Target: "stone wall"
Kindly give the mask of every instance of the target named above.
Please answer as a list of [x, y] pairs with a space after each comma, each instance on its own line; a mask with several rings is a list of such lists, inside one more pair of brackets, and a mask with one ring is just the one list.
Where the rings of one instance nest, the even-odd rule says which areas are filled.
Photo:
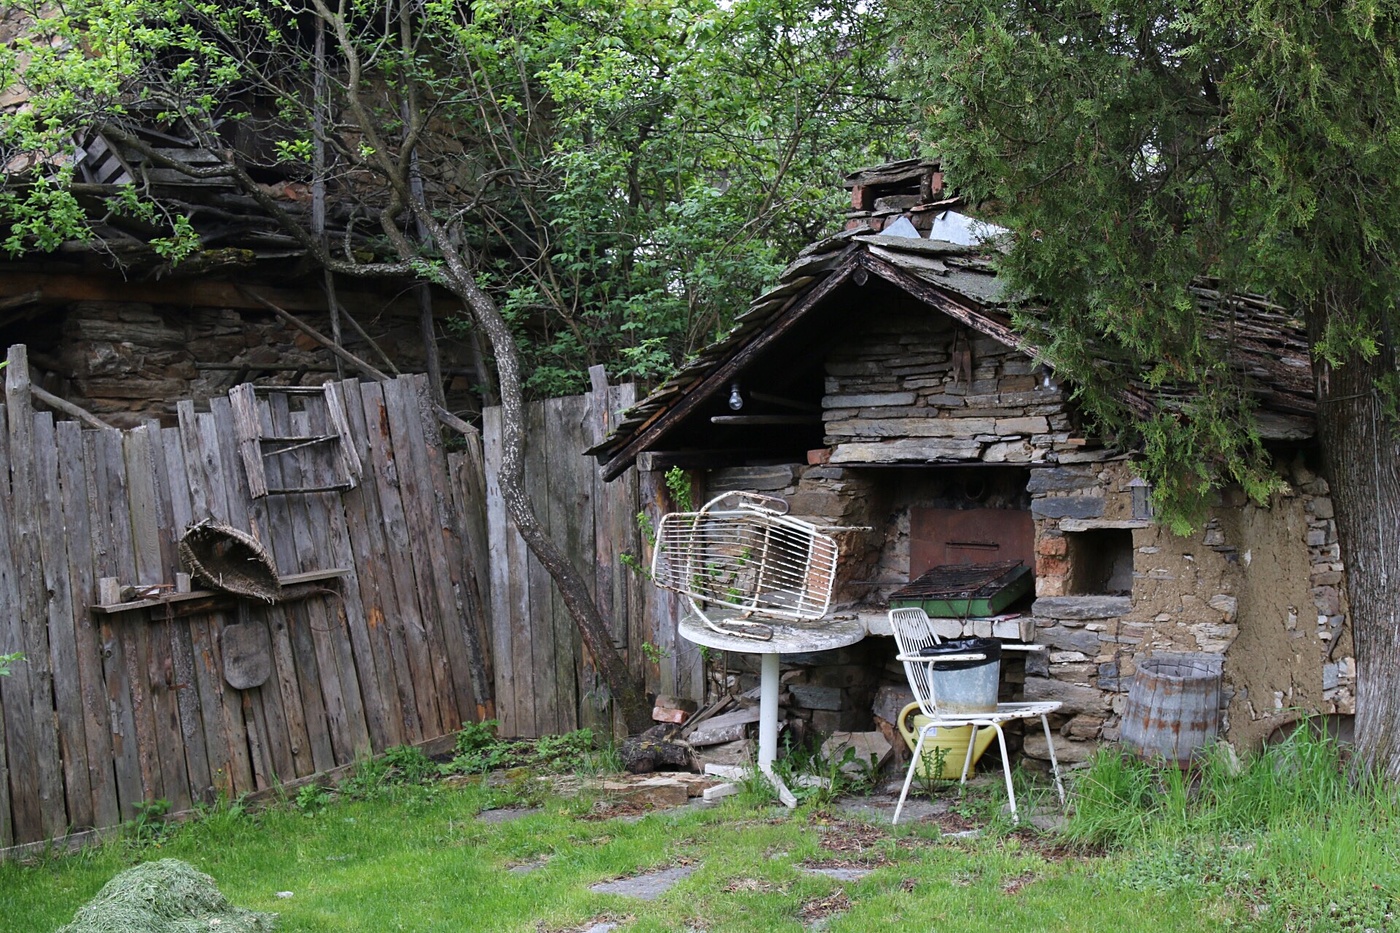
[[855, 338], [828, 356], [823, 411], [824, 432], [833, 464], [957, 461], [995, 463], [1052, 463], [1094, 459], [1098, 454], [1074, 425], [1063, 391], [1044, 369], [1026, 356], [923, 306], [910, 303], [892, 303], [864, 323]]
[[[1227, 490], [1199, 533], [1184, 538], [1134, 514], [1134, 494], [1143, 488], [1127, 460], [1033, 471], [1030, 486], [1037, 533], [1037, 599], [1033, 606], [1036, 642], [1047, 645], [1049, 653], [1027, 665], [1026, 699], [1056, 699], [1066, 703], [1059, 730], [1068, 743], [1056, 747], [1071, 762], [1087, 757], [1095, 740], [1119, 738], [1119, 719], [1137, 662], [1159, 653], [1220, 658], [1224, 674], [1222, 729], [1239, 749], [1252, 748], [1276, 726], [1298, 715], [1298, 711], [1354, 712], [1354, 664], [1342, 635], [1347, 620], [1339, 586], [1342, 572], [1326, 484], [1300, 461], [1287, 468], [1292, 486], [1263, 507], [1249, 503], [1238, 489]], [[1131, 594], [1072, 592], [1074, 538], [1106, 532], [1126, 547], [1132, 567]], [[1028, 737], [1027, 754], [1044, 757], [1043, 740]]]
[[[30, 358], [45, 388], [88, 409], [119, 427], [132, 427], [151, 417], [172, 425], [178, 399], [204, 399], [223, 394], [240, 381], [256, 381], [262, 384], [318, 384], [336, 372], [333, 356], [312, 339], [265, 312], [224, 308], [187, 308], [115, 301], [71, 303], [18, 337], [30, 346]], [[386, 315], [365, 325], [403, 372], [423, 371], [424, 357], [416, 319]], [[449, 376], [449, 405], [458, 408], [476, 408], [470, 391], [473, 384], [465, 348], [443, 340], [443, 369]], [[364, 342], [347, 334], [347, 347], [383, 369], [382, 362]], [[298, 315], [324, 333], [331, 331], [326, 314]]]
[[[1006, 666], [1005, 699], [1060, 700], [1064, 711], [1052, 719], [1057, 752], [1066, 764], [1086, 760], [1100, 740], [1116, 740], [1128, 688], [1140, 660], [1163, 653], [1220, 659], [1224, 677], [1222, 726], [1228, 740], [1241, 750], [1255, 748], [1265, 735], [1302, 711], [1354, 712], [1354, 681], [1340, 560], [1327, 485], [1300, 459], [1287, 467], [1290, 488], [1264, 506], [1249, 504], [1238, 490], [1226, 490], [1197, 535], [1178, 537], [1142, 514], [1146, 490], [1127, 459], [1121, 459], [1031, 468], [1022, 498], [993, 486], [998, 505], [1015, 507], [1028, 500], [1036, 531], [1037, 596], [1027, 617], [1003, 622], [940, 620], [942, 635], [991, 635], [1044, 647]], [[908, 507], [913, 504], [951, 505], [961, 469], [887, 470], [842, 466], [792, 464], [710, 471], [706, 490], [755, 489], [789, 499], [792, 514], [826, 525], [870, 525], [870, 532], [844, 531], [836, 613], [861, 615], [878, 634], [888, 591], [908, 580]], [[785, 683], [841, 688], [843, 703], [873, 703], [847, 712], [804, 706], [799, 692], [788, 691], [792, 714], [815, 727], [861, 721], [872, 709], [876, 726], [891, 732], [884, 714], [895, 712], [903, 689], [903, 671], [873, 647], [870, 678], [853, 678], [851, 659], [788, 666]], [[1107, 572], [1076, 580], [1076, 559], [1111, 568], [1127, 560], [1127, 577]], [[1030, 764], [1048, 762], [1042, 734], [1028, 730], [1023, 749]], [[1020, 475], [1026, 471], [984, 467], [966, 469]], [[839, 674], [822, 673], [827, 662], [843, 669]], [[817, 690], [828, 706], [837, 694]]]

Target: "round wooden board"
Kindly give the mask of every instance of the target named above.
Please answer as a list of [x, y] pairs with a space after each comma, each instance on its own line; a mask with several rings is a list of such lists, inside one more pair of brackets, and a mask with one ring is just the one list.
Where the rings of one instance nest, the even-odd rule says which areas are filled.
[[272, 667], [270, 638], [266, 625], [259, 621], [228, 625], [222, 630], [221, 639], [225, 680], [233, 687], [242, 690], [259, 686], [269, 679]]

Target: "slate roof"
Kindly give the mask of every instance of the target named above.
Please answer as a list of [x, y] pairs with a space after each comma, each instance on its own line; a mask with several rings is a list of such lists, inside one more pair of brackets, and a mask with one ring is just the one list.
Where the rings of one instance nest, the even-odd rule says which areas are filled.
[[[991, 256], [983, 249], [929, 240], [874, 234], [867, 228], [847, 231], [806, 247], [781, 275], [777, 285], [754, 300], [727, 335], [701, 350], [689, 363], [649, 395], [621, 414], [611, 435], [587, 452], [603, 461], [608, 479], [620, 474], [658, 435], [666, 430], [678, 407], [685, 409], [695, 392], [709, 398], [720, 388], [714, 377], [750, 344], [761, 339], [787, 311], [835, 277], [858, 275], [860, 270], [886, 278], [970, 327], [1036, 357], [1038, 348], [1012, 329], [1005, 283], [996, 276]], [[1219, 292], [1204, 283], [1194, 290], [1216, 331], [1232, 338], [1231, 362], [1248, 380], [1259, 402], [1258, 423], [1265, 438], [1300, 441], [1314, 434], [1315, 405], [1307, 336], [1301, 320], [1261, 296], [1236, 296], [1226, 307]], [[1126, 400], [1139, 414], [1184, 403], [1190, 396], [1189, 389], [1150, 388], [1138, 381], [1127, 388]]]

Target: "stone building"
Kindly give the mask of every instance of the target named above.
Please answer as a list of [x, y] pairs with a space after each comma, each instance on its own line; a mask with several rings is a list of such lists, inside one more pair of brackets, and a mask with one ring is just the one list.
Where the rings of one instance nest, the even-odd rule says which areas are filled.
[[[1260, 297], [1234, 301], [1227, 309], [1204, 287], [1199, 300], [1230, 321], [1237, 339], [1232, 358], [1259, 397], [1259, 423], [1289, 488], [1262, 507], [1227, 488], [1196, 535], [1179, 538], [1154, 521], [1131, 451], [1117, 450], [1087, 432], [1069, 390], [1013, 328], [976, 221], [954, 212], [936, 164], [910, 160], [851, 176], [852, 206], [846, 231], [803, 251], [772, 290], [756, 299], [731, 332], [621, 418], [610, 438], [593, 450], [611, 478], [635, 462], [643, 471], [685, 467], [706, 493], [750, 488], [786, 497], [794, 515], [841, 529], [842, 558], [835, 613], [861, 616], [872, 635], [888, 634], [885, 611], [890, 594], [930, 566], [1018, 558], [1034, 568], [1034, 596], [996, 618], [940, 621], [946, 635], [968, 632], [1038, 647], [1003, 665], [1003, 698], [1063, 700], [1057, 749], [1063, 761], [1083, 761], [1099, 741], [1117, 739], [1128, 686], [1139, 662], [1153, 656], [1185, 656], [1219, 665], [1223, 675], [1221, 732], [1242, 750], [1302, 712], [1353, 712], [1354, 681], [1341, 562], [1326, 481], [1315, 472], [1313, 379], [1301, 324]], [[787, 707], [819, 731], [887, 725], [901, 706], [903, 676], [890, 638], [871, 638], [838, 656], [787, 659]], [[1129, 385], [1129, 402], [1144, 410], [1157, 402], [1144, 386]], [[1044, 758], [1043, 736], [1027, 734], [1024, 751], [1031, 760]]]

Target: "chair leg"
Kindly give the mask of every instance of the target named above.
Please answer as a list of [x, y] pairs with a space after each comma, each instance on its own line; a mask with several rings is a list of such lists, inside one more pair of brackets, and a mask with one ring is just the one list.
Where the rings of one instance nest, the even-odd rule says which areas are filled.
[[970, 727], [969, 739], [964, 763], [961, 774], [960, 784], [965, 785], [971, 766], [978, 728], [974, 723]]
[[1019, 816], [1017, 811], [1016, 800], [1012, 781], [1009, 758], [1003, 730], [999, 724], [993, 723], [991, 727], [995, 729], [997, 736], [1002, 759], [1005, 782], [1008, 794], [1009, 802], [1013, 823], [1019, 823]]
[[906, 776], [892, 821], [892, 825], [897, 825], [898, 820], [909, 791], [916, 769], [920, 766], [922, 748], [927, 734], [926, 730], [921, 729], [916, 744], [910, 766]]
[[1047, 741], [1047, 745], [1052, 765], [1052, 772], [1056, 788], [1063, 811], [1067, 806], [1066, 794], [1056, 756], [1051, 733], [1048, 724], [1048, 718], [1042, 714], [1041, 719]]

